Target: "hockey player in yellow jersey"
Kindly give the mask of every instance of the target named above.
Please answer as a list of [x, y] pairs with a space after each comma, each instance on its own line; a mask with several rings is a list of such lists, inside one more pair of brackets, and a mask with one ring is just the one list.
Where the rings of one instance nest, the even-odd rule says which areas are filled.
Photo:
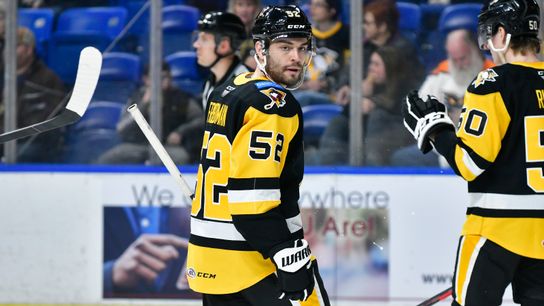
[[203, 294], [203, 305], [252, 305], [256, 306], [289, 305], [330, 305], [318, 271], [317, 264], [304, 237], [298, 202], [299, 186], [303, 176], [302, 108], [288, 90], [300, 86], [313, 51], [311, 26], [303, 12], [297, 6], [272, 6], [266, 8], [258, 15], [252, 32], [258, 66], [255, 71], [240, 75], [218, 86], [211, 94], [207, 102], [205, 130], [194, 198], [192, 203], [191, 230], [187, 264], [187, 278], [192, 289]]
[[457, 174], [468, 181], [469, 200], [466, 220], [462, 230], [458, 248], [453, 281], [453, 305], [478, 306], [495, 306], [501, 304], [506, 287], [511, 283], [514, 301], [524, 306], [544, 305], [544, 63], [537, 59], [541, 41], [537, 38], [540, 22], [540, 10], [535, 0], [493, 0], [484, 5], [478, 19], [479, 48], [490, 51], [497, 66], [479, 73], [467, 90], [457, 132], [445, 112], [445, 107], [434, 97], [426, 97], [424, 101], [415, 91], [408, 95], [404, 107], [404, 123], [416, 138], [420, 149], [425, 153], [433, 147], [444, 156]]

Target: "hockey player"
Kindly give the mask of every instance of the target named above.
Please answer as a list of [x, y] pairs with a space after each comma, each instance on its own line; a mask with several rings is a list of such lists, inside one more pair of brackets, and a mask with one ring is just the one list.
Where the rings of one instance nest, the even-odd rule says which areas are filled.
[[234, 76], [243, 73], [250, 71], [240, 60], [236, 54], [242, 41], [246, 38], [246, 31], [243, 23], [238, 16], [231, 13], [223, 12], [211, 12], [202, 15], [198, 22], [197, 34], [193, 46], [196, 50], [198, 64], [203, 67], [209, 69], [211, 73], [206, 81], [202, 95], [202, 105], [205, 110], [208, 98], [214, 88]]
[[311, 26], [302, 10], [295, 6], [272, 6], [263, 9], [256, 19], [252, 34], [255, 41], [257, 68], [254, 72], [240, 75], [217, 87], [208, 98], [205, 131], [194, 199], [192, 203], [191, 234], [188, 253], [187, 270], [189, 284], [192, 289], [203, 294], [204, 305], [252, 305], [256, 306], [289, 305], [330, 305], [318, 271], [317, 264], [304, 237], [298, 202], [299, 186], [303, 176], [302, 110], [288, 89], [299, 86], [312, 56], [312, 37]]
[[535, 0], [495, 0], [485, 4], [478, 18], [479, 28], [478, 32], [480, 48], [490, 51], [497, 66], [481, 72], [468, 87], [457, 133], [447, 115], [443, 104], [430, 95], [424, 102], [415, 91], [407, 96], [404, 111], [404, 121], [406, 126], [414, 135], [421, 150], [426, 153], [433, 145], [447, 160], [456, 173], [468, 181], [469, 201], [466, 218], [459, 243], [453, 281], [453, 305], [480, 306], [493, 306], [501, 304], [506, 287], [512, 283], [513, 300], [523, 306], [544, 305], [544, 62], [539, 62], [537, 55], [540, 49], [539, 30], [539, 7]]

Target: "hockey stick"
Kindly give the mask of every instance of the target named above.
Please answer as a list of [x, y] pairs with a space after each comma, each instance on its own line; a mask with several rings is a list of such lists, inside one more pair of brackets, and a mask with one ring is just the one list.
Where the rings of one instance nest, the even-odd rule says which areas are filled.
[[452, 295], [452, 287], [447, 288], [449, 289], [444, 290], [430, 298], [417, 305], [418, 306], [430, 306], [435, 304], [447, 298]]
[[145, 118], [143, 116], [138, 108], [137, 104], [132, 104], [127, 110], [133, 118], [141, 130], [144, 134], [148, 141], [167, 169], [170, 174], [178, 184], [181, 188], [184, 194], [191, 199], [193, 198], [193, 193], [173, 161]]
[[29, 126], [4, 133], [0, 135], [0, 143], [25, 137], [62, 127], [73, 123], [79, 120], [84, 114], [94, 93], [101, 69], [102, 61], [102, 55], [95, 47], [87, 47], [81, 50], [75, 84], [72, 93], [64, 111], [58, 115], [50, 119]]

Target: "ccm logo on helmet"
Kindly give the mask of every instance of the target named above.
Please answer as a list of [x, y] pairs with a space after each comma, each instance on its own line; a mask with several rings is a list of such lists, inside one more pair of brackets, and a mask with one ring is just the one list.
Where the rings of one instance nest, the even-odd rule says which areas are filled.
[[287, 28], [290, 29], [304, 29], [305, 27], [305, 25], [288, 25]]

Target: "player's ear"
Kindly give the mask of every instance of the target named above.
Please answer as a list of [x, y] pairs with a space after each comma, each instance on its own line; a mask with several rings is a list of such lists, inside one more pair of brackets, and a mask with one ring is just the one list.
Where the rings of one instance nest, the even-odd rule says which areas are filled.
[[226, 54], [231, 52], [231, 46], [230, 39], [229, 39], [225, 37], [220, 40], [217, 50], [218, 49], [219, 54]]
[[266, 52], [264, 48], [263, 42], [261, 41], [256, 41], [255, 44], [255, 51], [259, 59], [260, 58], [264, 58], [266, 54]]

